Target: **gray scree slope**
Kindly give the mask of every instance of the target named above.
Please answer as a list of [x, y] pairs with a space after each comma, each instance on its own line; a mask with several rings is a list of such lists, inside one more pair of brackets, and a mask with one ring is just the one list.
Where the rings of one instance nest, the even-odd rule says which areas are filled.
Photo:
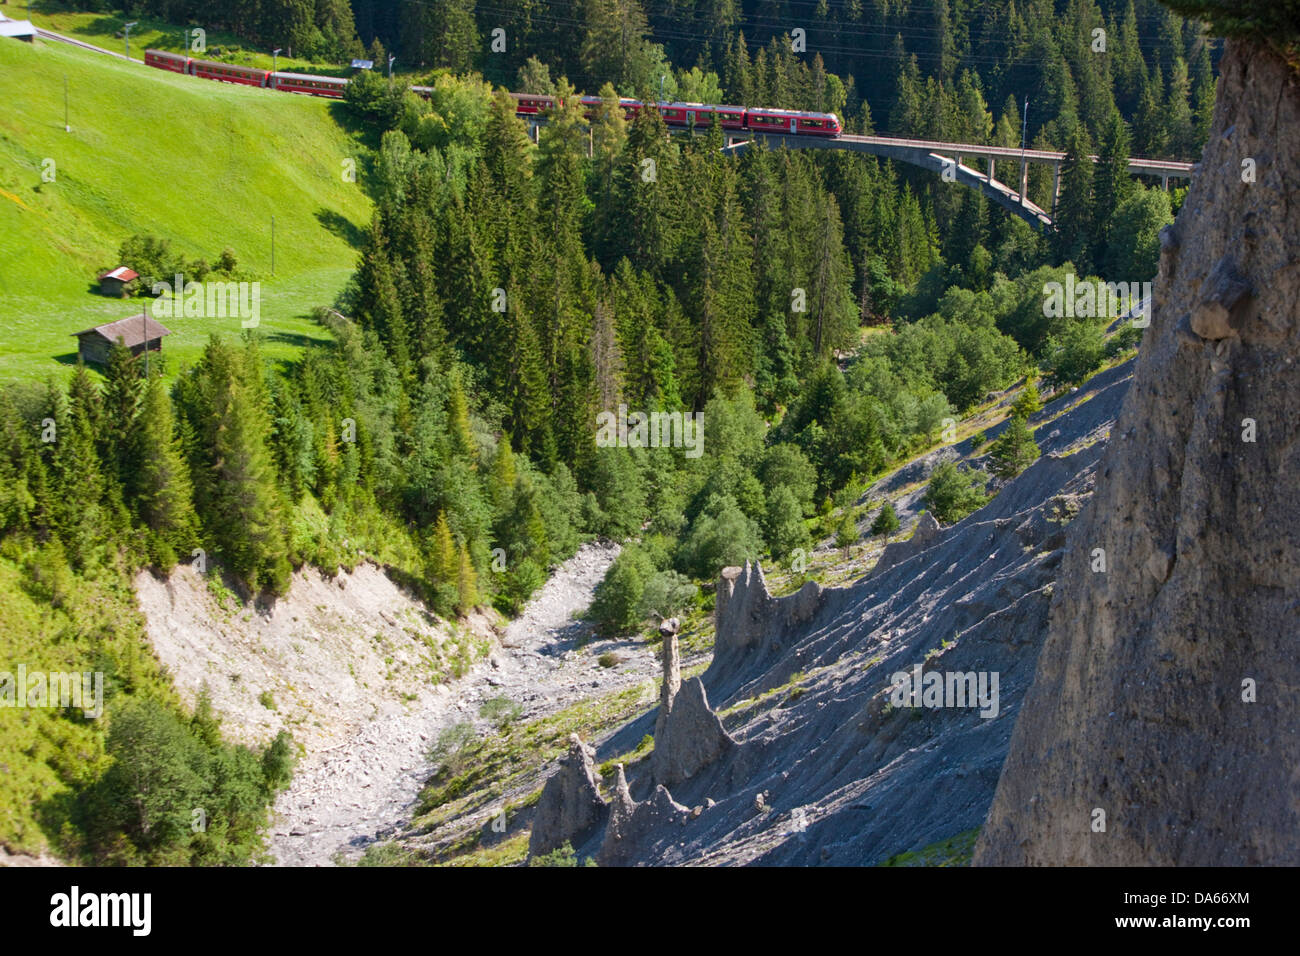
[[[611, 787], [607, 813], [592, 806], [589, 787], [572, 785], [576, 755], [566, 758], [565, 781], [547, 787], [545, 847], [571, 840], [578, 853], [610, 866], [678, 863], [868, 865], [981, 825], [987, 814], [1021, 700], [1032, 679], [1068, 522], [1090, 491], [1103, 440], [1129, 382], [1123, 367], [1056, 401], [1041, 413], [1043, 419], [1077, 404], [1039, 432], [1044, 456], [980, 511], [955, 526], [924, 531], [917, 546], [894, 549], [890, 565], [847, 587], [824, 590], [814, 583], [786, 598], [771, 597], [758, 567], [727, 569], [719, 583], [715, 659], [700, 680], [687, 682], [674, 696], [666, 733], [651, 758], [626, 768]], [[998, 673], [998, 716], [985, 720], [977, 707], [914, 709], [888, 707], [891, 675], [920, 664], [927, 670]], [[599, 743], [596, 762], [625, 753], [657, 725], [654, 710]], [[568, 799], [585, 805], [581, 825], [565, 826]], [[718, 734], [715, 713], [721, 716], [726, 738]]]

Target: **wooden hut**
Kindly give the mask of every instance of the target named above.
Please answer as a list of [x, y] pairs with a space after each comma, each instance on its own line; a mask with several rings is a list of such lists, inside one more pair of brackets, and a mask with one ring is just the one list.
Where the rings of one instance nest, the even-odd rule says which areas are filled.
[[99, 276], [100, 290], [101, 295], [120, 298], [125, 297], [130, 287], [138, 278], [138, 274], [125, 266], [120, 266]]
[[142, 314], [73, 334], [79, 339], [79, 357], [87, 363], [107, 364], [110, 345], [119, 340], [136, 356], [142, 355], [146, 347], [153, 352], [161, 352], [163, 337], [173, 333], [156, 321]]

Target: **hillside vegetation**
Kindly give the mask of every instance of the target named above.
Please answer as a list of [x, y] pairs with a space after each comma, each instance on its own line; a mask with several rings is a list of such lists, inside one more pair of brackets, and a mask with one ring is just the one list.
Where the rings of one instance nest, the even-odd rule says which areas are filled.
[[[328, 102], [172, 75], [57, 44], [9, 42], [0, 51], [0, 221], [0, 374], [6, 379], [43, 380], [76, 358], [73, 332], [139, 313], [140, 302], [105, 298], [91, 292], [97, 268], [114, 265], [120, 243], [136, 233], [166, 238], [185, 258], [214, 260], [226, 246], [234, 250], [241, 270], [262, 282], [261, 326], [269, 359], [292, 358], [308, 340], [328, 338], [310, 318], [311, 309], [332, 303], [357, 261], [348, 239], [370, 216], [370, 203], [360, 185], [343, 181], [343, 159], [361, 159], [361, 149], [332, 118]], [[180, 319], [163, 321], [174, 333], [164, 345], [169, 374], [197, 358], [210, 333], [239, 334], [239, 320]], [[270, 272], [270, 216], [276, 218], [275, 277]], [[63, 131], [65, 76], [68, 82], [72, 133]], [[47, 160], [53, 160], [54, 182], [42, 181]]]
[[[894, 531], [873, 486], [897, 472], [890, 508], [924, 506], [967, 544], [984, 532], [961, 520], [990, 499], [1008, 516], [1019, 506], [1015, 474], [1051, 471], [1053, 431], [1034, 437], [1037, 398], [1017, 402], [1001, 435], [991, 409], [1019, 383], [1038, 379], [1058, 395], [1137, 345], [1142, 330], [1130, 323], [1107, 339], [1116, 304], [1048, 309], [1046, 290], [1101, 275], [1138, 283], [1155, 273], [1160, 231], [1178, 201], [1129, 177], [1128, 107], [1101, 94], [1110, 79], [1036, 108], [1049, 118], [1038, 132], [1067, 145], [1056, 232], [1039, 234], [969, 191], [871, 157], [821, 150], [755, 150], [729, 157], [718, 126], [673, 136], [653, 107], [627, 122], [616, 95], [638, 85], [628, 69], [561, 56], [529, 64], [521, 83], [558, 95], [536, 143], [509, 97], [442, 49], [408, 57], [436, 67], [426, 99], [372, 71], [358, 75], [341, 105], [207, 82], [45, 45], [0, 47], [0, 95], [16, 104], [1, 125], [0, 315], [9, 317], [0, 377], [29, 380], [0, 388], [0, 552], [31, 604], [12, 655], [36, 660], [66, 640], [83, 661], [109, 636], [144, 646], [138, 625], [114, 626], [114, 607], [93, 607], [96, 586], [126, 598], [132, 574], [190, 563], [209, 580], [271, 606], [306, 564], [327, 574], [374, 559], [447, 619], [489, 604], [516, 614], [556, 565], [593, 536], [626, 543], [594, 596], [593, 614], [604, 638], [637, 634], [659, 618], [705, 615], [720, 569], [758, 559], [799, 574], [820, 541], [850, 553], [876, 508], [882, 547]], [[239, 268], [267, 282], [260, 330], [244, 339], [237, 321], [178, 320], [166, 348], [168, 382], [116, 348], [104, 373], [48, 374], [72, 359], [69, 333], [140, 308], [92, 296], [88, 282], [129, 236], [165, 237], [188, 262], [233, 248]], [[204, 717], [193, 718], [190, 746], [174, 702], [160, 715], [130, 718], [150, 734], [103, 744], [121, 760], [73, 782], [77, 741], [23, 751], [78, 795], [77, 814], [20, 822], [95, 861], [245, 859], [257, 851], [244, 821], [225, 849], [197, 848], [181, 829], [159, 847], [141, 827], [100, 834], [97, 796], [140, 738], [194, 769], [167, 805], [191, 807], [203, 781], [246, 780], [247, 756], [222, 757], [237, 774], [215, 771], [219, 741]], [[899, 70], [892, 125], [922, 135], [991, 139], [996, 114], [972, 73], [924, 75], [911, 60]], [[746, 101], [847, 110], [848, 83], [833, 82], [820, 58], [782, 54], [727, 63], [724, 91]], [[1046, 82], [1093, 76], [1076, 21]], [[1038, 591], [1051, 568], [1011, 541], [985, 578], [1032, 562]], [[284, 775], [269, 751], [257, 800], [244, 784], [228, 798], [259, 809]], [[340, 176], [343, 161], [362, 152], [352, 127], [378, 149], [355, 185]], [[602, 101], [589, 123], [565, 74], [599, 89]], [[1159, 48], [1188, 54], [1196, 39], [1173, 22]], [[958, 465], [938, 448], [964, 440], [988, 449]], [[952, 832], [892, 834], [888, 852]], [[277, 279], [269, 278], [269, 217], [278, 221]], [[53, 630], [40, 616], [84, 607], [76, 622]], [[72, 89], [72, 134], [62, 130], [63, 75]], [[109, 698], [110, 735], [135, 708]], [[956, 583], [938, 582], [933, 606], [954, 600]], [[277, 37], [268, 14], [248, 42]], [[447, 24], [420, 16], [404, 36]], [[901, 466], [932, 452], [935, 460], [902, 476]], [[647, 415], [677, 426], [647, 435]], [[56, 180], [41, 182], [43, 159], [57, 162]], [[305, 318], [337, 298], [337, 314]], [[1101, 143], [1096, 167], [1082, 156]]]

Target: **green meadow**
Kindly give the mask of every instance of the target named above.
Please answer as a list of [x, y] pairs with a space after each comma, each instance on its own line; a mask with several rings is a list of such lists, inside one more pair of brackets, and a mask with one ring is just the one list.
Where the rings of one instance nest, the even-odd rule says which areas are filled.
[[[214, 261], [224, 247], [234, 249], [241, 269], [261, 283], [261, 330], [268, 358], [291, 361], [305, 344], [328, 337], [310, 316], [316, 307], [331, 305], [355, 268], [360, 231], [368, 224], [372, 206], [359, 183], [344, 180], [344, 160], [355, 160], [360, 180], [365, 148], [335, 120], [341, 105], [313, 98], [230, 85], [168, 73], [56, 43], [0, 42], [0, 255], [0, 381], [60, 379], [75, 360], [74, 332], [140, 313], [144, 299], [108, 299], [97, 294], [96, 272], [115, 266], [119, 244], [135, 233], [167, 238], [184, 258]], [[197, 358], [211, 333], [241, 334], [239, 319], [182, 318], [162, 321], [173, 333], [162, 347], [169, 376]], [[64, 131], [64, 78], [67, 82], [71, 133]], [[275, 217], [275, 274], [271, 273], [271, 218]]]
[[[224, 31], [204, 31], [206, 50], [201, 53], [190, 49], [193, 37], [188, 27], [145, 16], [126, 17], [119, 12], [98, 13], [60, 10], [47, 2], [39, 2], [33, 6], [31, 20], [37, 27], [57, 32], [118, 53], [126, 53], [126, 44], [122, 35], [124, 24], [130, 20], [136, 24], [130, 32], [130, 56], [142, 60], [144, 51], [151, 48], [186, 53], [191, 56], [268, 69], [274, 68], [344, 76], [354, 72], [351, 68], [290, 56], [284, 51], [275, 59], [269, 48], [264, 51], [248, 49], [245, 40]], [[25, 7], [12, 12], [0, 7], [0, 12], [14, 19], [26, 19]], [[398, 63], [399, 73], [403, 65]]]

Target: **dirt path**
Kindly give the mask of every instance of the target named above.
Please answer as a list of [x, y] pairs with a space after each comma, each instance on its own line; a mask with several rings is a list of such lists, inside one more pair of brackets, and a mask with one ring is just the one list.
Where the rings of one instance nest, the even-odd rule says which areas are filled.
[[604, 642], [577, 651], [576, 644], [586, 628], [574, 618], [588, 606], [594, 590], [620, 549], [610, 544], [586, 544], [558, 569], [516, 620], [510, 623], [489, 658], [474, 665], [466, 677], [437, 688], [414, 712], [398, 707], [382, 710], [340, 745], [308, 757], [299, 768], [290, 787], [276, 803], [271, 850], [279, 865], [329, 865], [339, 851], [352, 860], [369, 844], [388, 835], [407, 822], [419, 790], [433, 769], [425, 756], [443, 728], [466, 721], [485, 732], [491, 725], [478, 714], [483, 701], [503, 696], [523, 707], [522, 720], [543, 716], [581, 698], [642, 681], [656, 673], [652, 653], [624, 654], [625, 664], [615, 670], [600, 667], [596, 661]]

